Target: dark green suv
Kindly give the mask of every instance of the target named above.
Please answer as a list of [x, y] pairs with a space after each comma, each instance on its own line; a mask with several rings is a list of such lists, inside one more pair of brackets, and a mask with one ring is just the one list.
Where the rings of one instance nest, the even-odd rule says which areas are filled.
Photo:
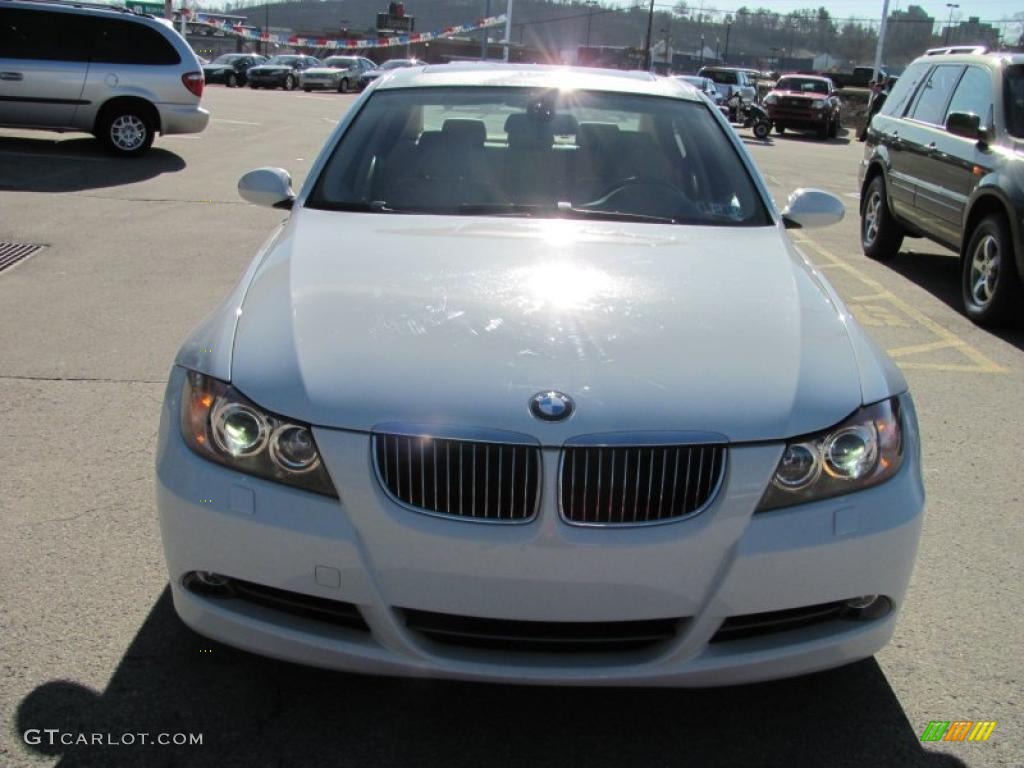
[[879, 261], [894, 258], [905, 236], [925, 237], [960, 252], [962, 293], [966, 314], [980, 325], [1000, 325], [1009, 322], [1021, 304], [1024, 262], [1024, 55], [986, 54], [981, 50], [970, 53], [939, 53], [918, 58], [906, 69], [869, 128], [861, 170], [861, 242], [866, 255]]

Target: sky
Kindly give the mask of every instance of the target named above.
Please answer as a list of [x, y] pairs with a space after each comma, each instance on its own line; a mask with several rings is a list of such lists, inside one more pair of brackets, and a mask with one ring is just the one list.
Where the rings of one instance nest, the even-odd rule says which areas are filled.
[[[704, 0], [705, 7], [728, 11], [733, 11], [742, 6], [753, 8], [764, 6], [783, 14], [792, 10], [825, 6], [834, 18], [845, 19], [851, 16], [875, 19], [881, 17], [883, 0], [764, 0], [760, 2], [756, 0]], [[959, 18], [965, 20], [972, 15], [984, 20], [999, 20], [1012, 17], [1017, 13], [1024, 14], [1024, 0], [952, 0], [961, 6], [953, 11], [954, 22]], [[917, 2], [913, 0], [890, 0], [890, 13], [894, 10], [904, 10], [910, 5], [919, 5], [944, 25], [950, 12], [945, 0], [938, 1], [924, 0]], [[656, 8], [669, 7], [673, 4], [667, 0], [655, 0]], [[700, 0], [686, 0], [691, 8], [700, 8]]]

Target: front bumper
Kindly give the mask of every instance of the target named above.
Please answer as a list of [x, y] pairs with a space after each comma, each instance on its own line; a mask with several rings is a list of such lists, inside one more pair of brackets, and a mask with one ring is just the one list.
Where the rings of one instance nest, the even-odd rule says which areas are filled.
[[160, 132], [165, 135], [172, 134], [197, 133], [201, 132], [207, 127], [210, 117], [209, 111], [197, 105], [189, 106], [185, 105], [165, 104], [157, 103], [157, 107], [160, 117]]
[[[894, 629], [896, 610], [875, 621], [821, 624], [772, 635], [709, 644], [726, 617], [819, 604], [867, 594], [885, 594], [899, 609], [909, 580], [920, 531], [923, 503], [915, 427], [908, 428], [908, 456], [902, 471], [888, 483], [858, 494], [752, 516], [752, 512], [782, 451], [779, 445], [732, 446], [728, 473], [715, 504], [694, 519], [649, 528], [583, 529], [564, 524], [554, 509], [558, 450], [544, 450], [541, 515], [531, 524], [514, 526], [483, 525], [429, 517], [398, 507], [383, 493], [372, 470], [369, 438], [362, 434], [316, 429], [316, 438], [342, 499], [329, 499], [230, 471], [199, 458], [182, 442], [177, 418], [181, 371], [175, 368], [164, 404], [157, 459], [157, 501], [175, 608], [184, 621], [200, 633], [236, 647], [290, 661], [358, 672], [528, 683], [701, 686], [742, 683], [806, 673], [866, 658], [886, 644]], [[627, 621], [681, 616], [686, 620], [675, 637], [652, 650], [580, 655], [507, 652], [437, 645], [405, 625], [401, 609], [530, 621]], [[370, 630], [361, 632], [304, 619], [240, 601], [199, 596], [183, 587], [183, 576], [200, 569], [291, 592], [355, 604]]]
[[341, 79], [340, 77], [319, 78], [309, 78], [301, 77], [299, 84], [303, 89], [324, 90], [337, 90]]
[[250, 71], [248, 75], [248, 80], [249, 84], [264, 87], [282, 87], [285, 85], [287, 78], [290, 73], [272, 74], [255, 73]]
[[813, 129], [826, 125], [832, 114], [830, 110], [816, 110], [771, 106], [766, 109], [773, 124], [780, 124], [788, 127]]

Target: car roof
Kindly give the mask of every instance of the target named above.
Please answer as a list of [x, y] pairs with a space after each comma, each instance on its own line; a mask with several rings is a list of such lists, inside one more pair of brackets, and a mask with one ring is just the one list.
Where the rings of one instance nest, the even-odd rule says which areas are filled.
[[778, 79], [780, 80], [784, 78], [793, 77], [810, 80], [814, 80], [824, 82], [832, 82], [830, 77], [818, 75], [811, 75], [796, 73], [785, 73], [780, 75]]
[[992, 52], [988, 53], [951, 53], [947, 54], [927, 53], [915, 59], [913, 63], [923, 62], [930, 63], [954, 63], [973, 64], [991, 67], [999, 66], [1004, 64], [1013, 65], [1019, 65], [1024, 64], [1024, 54], [1005, 52]]
[[568, 90], [594, 90], [646, 95], [691, 98], [696, 101], [700, 98], [689, 84], [669, 78], [659, 77], [647, 72], [559, 66], [504, 64], [477, 62], [459, 62], [392, 70], [387, 79], [380, 82], [378, 88], [387, 89], [454, 86], [475, 87], [546, 88]]

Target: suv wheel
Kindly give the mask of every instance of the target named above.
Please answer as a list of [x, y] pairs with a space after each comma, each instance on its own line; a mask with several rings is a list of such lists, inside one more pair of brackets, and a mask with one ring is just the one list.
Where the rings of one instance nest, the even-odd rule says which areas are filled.
[[819, 126], [817, 130], [817, 138], [820, 140], [827, 140], [831, 134], [831, 120], [826, 118], [826, 122]]
[[867, 189], [861, 211], [861, 231], [862, 251], [870, 258], [881, 261], [892, 259], [898, 252], [904, 236], [901, 227], [893, 218], [888, 208], [884, 179], [880, 174], [872, 180]]
[[1010, 319], [1013, 306], [1014, 293], [1022, 290], [1019, 282], [1007, 224], [1002, 216], [990, 215], [983, 219], [972, 233], [963, 259], [962, 292], [966, 313], [976, 323], [987, 326], [1005, 325]]
[[295, 89], [296, 85], [295, 79], [293, 75], [288, 74], [285, 79], [283, 88], [287, 91], [291, 91]]
[[342, 78], [339, 83], [338, 88], [338, 92], [343, 93], [350, 93], [350, 86], [348, 78]]
[[830, 138], [838, 138], [840, 132], [841, 122], [841, 118], [839, 114], [835, 115], [831, 124]]
[[227, 87], [234, 88], [239, 86], [239, 80], [237, 74], [231, 72], [228, 76], [226, 84], [227, 84]]
[[152, 144], [154, 137], [154, 122], [146, 111], [134, 106], [126, 106], [109, 110], [99, 121], [98, 136], [112, 151], [121, 156], [134, 157], [144, 154]]
[[781, 124], [775, 124], [775, 132], [779, 135], [783, 135], [786, 129], [785, 125]]

